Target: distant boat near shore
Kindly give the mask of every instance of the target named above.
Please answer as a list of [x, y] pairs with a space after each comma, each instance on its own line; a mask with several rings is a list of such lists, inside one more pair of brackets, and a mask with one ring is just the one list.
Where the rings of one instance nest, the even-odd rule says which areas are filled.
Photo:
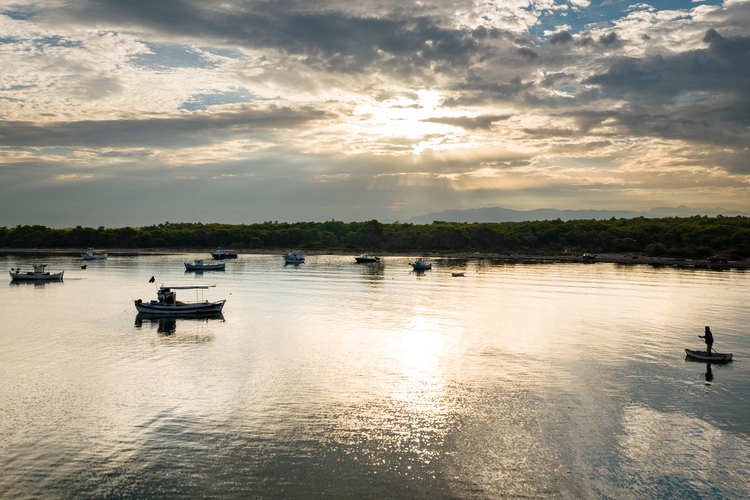
[[92, 248], [88, 248], [86, 253], [81, 254], [82, 260], [102, 260], [108, 258], [108, 253], [104, 250], [97, 250]]
[[227, 249], [227, 250], [218, 249], [211, 254], [213, 258], [217, 260], [228, 259], [234, 259], [238, 258], [236, 250], [231, 250]]
[[187, 271], [193, 271], [216, 270], [225, 270], [225, 263], [221, 262], [222, 263], [210, 264], [205, 264], [203, 259], [197, 259], [192, 263], [183, 263]]
[[430, 270], [432, 267], [431, 263], [430, 263], [423, 258], [419, 257], [421, 258], [417, 258], [415, 262], [411, 264], [413, 268], [414, 271]]
[[356, 262], [359, 263], [376, 263], [380, 262], [380, 258], [376, 256], [367, 254], [363, 254], [363, 255], [356, 257], [355, 258]]
[[284, 260], [285, 264], [299, 264], [304, 263], [305, 259], [304, 255], [301, 254], [295, 251], [293, 251], [288, 253], [288, 254], [284, 256]]

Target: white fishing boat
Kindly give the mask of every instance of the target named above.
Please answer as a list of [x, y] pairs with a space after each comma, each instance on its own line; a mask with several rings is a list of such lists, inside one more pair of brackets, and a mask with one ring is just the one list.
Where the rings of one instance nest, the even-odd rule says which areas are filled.
[[216, 260], [230, 259], [234, 259], [238, 258], [236, 250], [231, 250], [227, 249], [227, 250], [218, 249], [211, 253], [212, 257]]
[[732, 361], [733, 353], [724, 353], [710, 352], [698, 350], [685, 349], [687, 358], [700, 361], [718, 363], [722, 363]]
[[104, 250], [99, 250], [91, 248], [88, 248], [86, 254], [81, 254], [82, 260], [100, 260], [107, 259], [108, 253]]
[[[193, 315], [209, 313], [216, 313], [221, 312], [226, 300], [222, 300], [211, 302], [207, 300], [198, 299], [198, 290], [204, 290], [217, 285], [210, 285], [208, 286], [160, 286], [157, 293], [157, 299], [145, 302], [140, 299], [135, 300], [135, 306], [139, 314], [146, 314], [168, 316]], [[176, 290], [196, 290], [196, 302], [181, 302], [176, 299]]]
[[305, 257], [301, 254], [295, 251], [293, 251], [288, 253], [288, 254], [284, 256], [284, 260], [285, 264], [299, 264], [304, 263]]
[[13, 281], [62, 281], [64, 272], [55, 273], [45, 272], [46, 264], [32, 266], [34, 267], [33, 272], [22, 272], [20, 268], [16, 269], [12, 268], [9, 273]]
[[221, 262], [222, 263], [210, 264], [205, 264], [203, 259], [197, 259], [192, 263], [183, 263], [187, 271], [193, 271], [216, 270], [225, 270], [225, 263]]
[[423, 258], [419, 257], [421, 258], [417, 258], [415, 262], [411, 264], [414, 270], [428, 270], [432, 268], [432, 267], [431, 263], [430, 263]]
[[359, 263], [376, 263], [380, 262], [380, 261], [379, 257], [372, 255], [367, 254], [363, 254], [363, 255], [356, 257], [355, 258], [356, 262]]

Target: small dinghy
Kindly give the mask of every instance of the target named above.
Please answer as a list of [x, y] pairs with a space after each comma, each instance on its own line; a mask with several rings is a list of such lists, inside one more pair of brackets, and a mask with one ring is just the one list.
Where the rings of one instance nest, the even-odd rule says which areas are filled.
[[359, 263], [376, 263], [380, 262], [380, 261], [379, 257], [372, 255], [367, 254], [363, 254], [363, 255], [356, 257], [355, 258], [356, 262]]
[[697, 350], [685, 349], [686, 354], [688, 359], [689, 359], [707, 362], [722, 363], [732, 361], [733, 353], [720, 353]]
[[221, 262], [216, 264], [205, 264], [202, 259], [196, 259], [193, 264], [189, 263], [183, 263], [187, 271], [193, 271], [216, 270], [225, 270], [225, 263]]

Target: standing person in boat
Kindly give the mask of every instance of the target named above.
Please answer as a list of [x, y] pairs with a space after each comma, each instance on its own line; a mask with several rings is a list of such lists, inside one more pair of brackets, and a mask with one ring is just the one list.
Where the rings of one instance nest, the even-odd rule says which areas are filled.
[[711, 355], [711, 351], [713, 342], [713, 336], [709, 326], [706, 326], [705, 329], [704, 336], [700, 336], [698, 337], [703, 339], [707, 346], [707, 351], [708, 355]]

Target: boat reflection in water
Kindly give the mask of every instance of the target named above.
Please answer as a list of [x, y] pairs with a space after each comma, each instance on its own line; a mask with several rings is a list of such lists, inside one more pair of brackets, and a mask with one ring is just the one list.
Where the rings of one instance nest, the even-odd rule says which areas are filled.
[[207, 323], [215, 321], [224, 322], [225, 320], [222, 312], [215, 313], [206, 313], [199, 316], [192, 315], [176, 316], [172, 316], [166, 317], [140, 313], [136, 315], [135, 324], [136, 329], [141, 329], [145, 323], [152, 328], [156, 325], [157, 333], [164, 335], [172, 335], [176, 333], [177, 326], [177, 322], [188, 322], [196, 324]]
[[64, 284], [64, 282], [61, 278], [61, 280], [57, 280], [51, 281], [47, 280], [37, 281], [21, 280], [23, 281], [15, 280], [11, 280], [9, 283], [10, 286], [25, 286], [29, 285], [37, 287], [43, 287], [47, 285], [60, 284]]

